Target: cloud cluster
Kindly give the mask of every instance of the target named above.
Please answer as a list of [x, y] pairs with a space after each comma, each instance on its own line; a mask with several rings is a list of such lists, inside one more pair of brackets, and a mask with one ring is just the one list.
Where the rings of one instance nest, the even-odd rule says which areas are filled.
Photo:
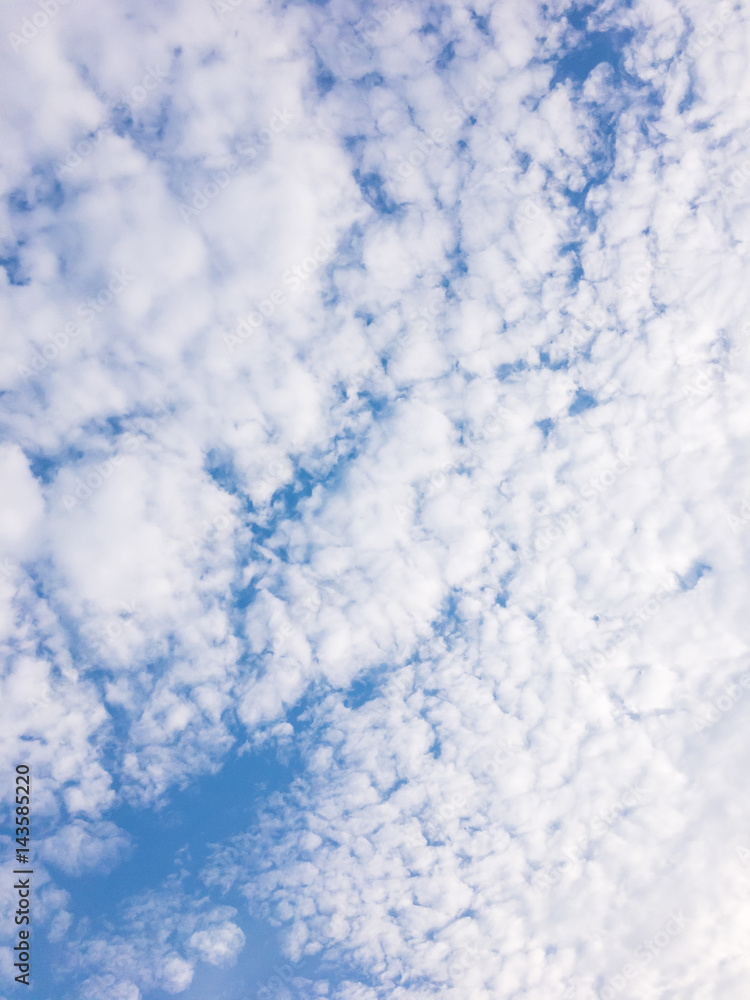
[[[573, 9], [568, 3], [392, 4], [371, 14], [352, 4], [130, 4], [93, 15], [85, 0], [29, 8], [13, 0], [0, 13], [13, 93], [0, 132], [7, 155], [0, 220], [2, 446], [0, 527], [3, 761], [32, 764], [37, 812], [49, 826], [43, 857], [70, 875], [113, 867], [129, 841], [105, 816], [118, 800], [151, 809], [199, 775], [217, 771], [234, 744], [294, 743], [303, 765], [292, 790], [272, 797], [254, 829], [218, 845], [203, 874], [211, 894], [241, 888], [253, 911], [282, 928], [289, 960], [320, 959], [319, 988], [339, 997], [600, 997], [626, 979], [645, 933], [658, 934], [673, 909], [687, 915], [684, 929], [637, 972], [642, 996], [736, 997], [742, 950], [733, 848], [750, 820], [742, 795], [744, 698], [696, 733], [694, 723], [747, 668], [747, 425], [746, 278], [750, 189], [745, 183], [748, 20], [743, 8], [671, 1]], [[82, 997], [127, 1000], [190, 989], [195, 963], [232, 964], [248, 936], [229, 910], [168, 885], [124, 909], [119, 927], [58, 929], [80, 956], [66, 970]], [[576, 860], [539, 894], [539, 873], [555, 872], [572, 844]]]

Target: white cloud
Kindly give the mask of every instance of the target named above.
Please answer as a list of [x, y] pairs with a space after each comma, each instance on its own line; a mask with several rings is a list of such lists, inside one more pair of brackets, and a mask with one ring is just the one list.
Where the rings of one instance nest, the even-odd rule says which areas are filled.
[[142, 994], [135, 984], [125, 981], [119, 981], [112, 975], [90, 977], [83, 983], [81, 995], [84, 1000], [141, 1000]]
[[237, 925], [230, 922], [225, 922], [209, 929], [195, 932], [189, 940], [190, 947], [194, 949], [202, 960], [210, 964], [218, 966], [234, 963], [238, 954], [245, 945], [245, 935]]
[[[246, 0], [222, 18], [207, 4], [92, 12], [77, 0], [12, 49], [2, 217], [4, 442], [0, 451], [0, 631], [8, 665], [2, 679], [4, 761], [27, 757], [35, 774], [35, 809], [55, 826], [44, 855], [68, 873], [112, 867], [127, 839], [102, 816], [119, 795], [146, 806], [220, 763], [236, 739], [291, 741], [284, 712], [312, 691], [311, 730], [293, 733], [306, 767], [292, 795], [274, 800], [257, 837], [225, 844], [208, 882], [242, 886], [253, 906], [285, 925], [290, 956], [324, 954], [362, 973], [362, 983], [332, 984], [331, 996], [543, 996], [602, 990], [676, 906], [691, 916], [683, 933], [642, 970], [641, 993], [734, 996], [741, 929], [716, 942], [708, 923], [736, 928], [744, 917], [731, 846], [747, 841], [742, 789], [744, 699], [696, 734], [693, 720], [747, 669], [746, 392], [747, 120], [747, 18], [739, 8], [716, 30], [724, 7], [666, 2], [589, 10], [588, 31], [631, 30], [580, 87], [561, 50], [586, 41], [566, 5], [395, 6], [373, 34], [344, 3], [271, 8]], [[231, 964], [245, 938], [227, 913], [205, 928], [199, 905], [167, 890], [83, 952], [74, 970], [90, 993], [126, 999], [189, 988], [195, 959]], [[80, 314], [123, 267], [133, 278], [91, 318]], [[342, 692], [363, 676], [383, 690], [356, 709]], [[256, 313], [264, 321], [231, 352], [225, 338]], [[166, 924], [140, 967], [141, 924]], [[30, 13], [14, 1], [0, 15], [6, 37]], [[569, 850], [581, 855], [539, 895], [535, 874], [559, 871]], [[59, 899], [50, 933], [65, 936], [67, 904]], [[67, 171], [54, 171], [85, 140], [93, 143]], [[313, 268], [305, 263], [325, 239], [335, 248]], [[630, 785], [645, 789], [637, 808], [621, 807]], [[120, 726], [112, 759], [112, 713]], [[201, 204], [187, 222], [180, 205]], [[361, 39], [355, 60], [343, 42]]]
[[92, 823], [81, 820], [76, 820], [56, 830], [54, 835], [43, 840], [39, 847], [40, 854], [47, 861], [51, 862], [69, 875], [77, 875], [91, 871], [108, 874], [129, 852], [131, 845], [130, 837], [113, 823], [106, 821]]

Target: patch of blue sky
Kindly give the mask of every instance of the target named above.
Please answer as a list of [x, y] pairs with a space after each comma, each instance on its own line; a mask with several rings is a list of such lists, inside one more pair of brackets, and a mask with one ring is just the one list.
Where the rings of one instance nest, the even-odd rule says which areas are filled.
[[[107, 819], [131, 836], [132, 852], [109, 872], [73, 876], [55, 868], [55, 884], [70, 893], [74, 920], [87, 920], [78, 932], [85, 941], [106, 925], [115, 933], [122, 929], [122, 910], [127, 904], [178, 880], [182, 894], [202, 899], [208, 895], [198, 875], [211, 854], [213, 846], [253, 828], [272, 794], [287, 791], [304, 766], [293, 743], [282, 764], [275, 750], [228, 755], [217, 774], [197, 777], [185, 791], [174, 791], [163, 808], [145, 809], [124, 802], [107, 814]], [[242, 928], [247, 941], [236, 966], [224, 970], [198, 963], [193, 984], [180, 995], [189, 1000], [203, 998], [208, 987], [212, 997], [239, 997], [259, 988], [274, 974], [274, 967], [286, 964], [279, 930], [248, 913], [247, 901], [236, 886], [224, 895], [217, 889], [209, 890], [210, 906], [229, 905], [238, 910], [232, 921]], [[65, 968], [68, 944], [44, 946], [34, 967], [35, 982], [42, 991], [54, 985], [54, 968]], [[319, 957], [297, 964], [294, 974], [314, 976], [321, 963]]]
[[514, 375], [527, 370], [528, 366], [525, 361], [520, 359], [514, 362], [501, 364], [496, 370], [496, 375], [499, 381], [510, 381]]
[[452, 250], [446, 253], [446, 259], [451, 262], [452, 266], [451, 271], [451, 277], [462, 276], [468, 274], [468, 263], [466, 254], [459, 241]]
[[625, 70], [623, 64], [623, 52], [633, 36], [633, 32], [628, 30], [614, 30], [587, 33], [577, 46], [560, 57], [556, 57], [557, 65], [550, 83], [550, 89], [554, 89], [557, 84], [569, 80], [579, 84], [583, 83], [594, 69], [604, 61], [610, 65], [618, 78], [633, 80]]
[[240, 483], [231, 452], [213, 449], [206, 454], [205, 468], [207, 472], [216, 483], [227, 493], [235, 495], [240, 491]]
[[[678, 106], [678, 112], [680, 116], [691, 109], [696, 100], [696, 96], [694, 75], [691, 71], [687, 89]], [[692, 127], [697, 130], [701, 130], [708, 127], [708, 122], [699, 122]]]
[[452, 589], [443, 600], [439, 615], [431, 623], [431, 634], [443, 638], [447, 648], [451, 648], [452, 642], [459, 634], [462, 624], [462, 618], [458, 611], [461, 594], [458, 590]]
[[369, 72], [354, 81], [355, 86], [366, 90], [370, 90], [376, 87], [381, 87], [385, 85], [385, 78], [378, 72], [372, 71], [374, 72]]
[[317, 61], [315, 76], [315, 83], [317, 91], [320, 97], [324, 97], [332, 90], [336, 83], [336, 78], [332, 71], [319, 59]]
[[79, 462], [84, 459], [86, 453], [76, 446], [69, 446], [62, 451], [51, 454], [35, 453], [28, 453], [27, 457], [32, 474], [44, 484], [48, 484], [53, 481], [61, 469]]
[[397, 215], [402, 207], [388, 195], [384, 179], [377, 170], [363, 174], [359, 169], [355, 169], [353, 175], [365, 200], [379, 215]]
[[586, 410], [598, 406], [597, 401], [594, 396], [579, 387], [576, 392], [573, 402], [569, 405], [568, 414], [574, 416]]
[[564, 15], [572, 27], [581, 31], [586, 31], [589, 16], [597, 10], [598, 4], [587, 4], [580, 6], [574, 6], [570, 9], [565, 11]]
[[561, 255], [567, 258], [571, 263], [571, 269], [568, 278], [568, 287], [573, 288], [581, 281], [584, 276], [584, 270], [581, 264], [580, 254], [581, 242], [573, 242], [563, 245], [560, 249]]
[[441, 51], [436, 60], [436, 67], [441, 70], [446, 70], [455, 57], [455, 52], [453, 43], [449, 42]]
[[32, 282], [18, 252], [14, 252], [0, 257], [0, 265], [5, 271], [10, 284], [16, 286], [26, 286]]
[[25, 216], [30, 214], [40, 207], [46, 207], [56, 212], [62, 205], [65, 197], [63, 187], [55, 175], [51, 165], [39, 163], [33, 167], [29, 174], [25, 188], [17, 187], [8, 194], [8, 206], [11, 213], [18, 216]]
[[385, 665], [356, 678], [345, 691], [344, 704], [348, 709], [358, 709], [380, 695], [383, 683], [388, 678], [388, 669]]
[[488, 38], [491, 38], [491, 34], [489, 21], [486, 16], [477, 14], [476, 10], [472, 10], [471, 15], [472, 21], [480, 32]]
[[579, 224], [585, 224], [590, 232], [595, 230], [598, 222], [598, 217], [594, 211], [586, 206], [586, 198], [594, 182], [589, 180], [581, 190], [573, 190], [569, 188], [565, 188], [563, 192], [572, 206], [579, 212]]
[[711, 572], [712, 567], [705, 563], [698, 561], [692, 565], [684, 576], [679, 577], [680, 583], [680, 590], [687, 591], [694, 589], [705, 574]]
[[553, 371], [568, 369], [570, 362], [568, 358], [563, 357], [554, 362], [552, 361], [549, 353], [545, 351], [539, 351], [539, 357], [541, 366], [549, 369]]
[[540, 429], [546, 441], [548, 439], [550, 434], [554, 427], [554, 421], [550, 418], [544, 418], [536, 423], [536, 426]]

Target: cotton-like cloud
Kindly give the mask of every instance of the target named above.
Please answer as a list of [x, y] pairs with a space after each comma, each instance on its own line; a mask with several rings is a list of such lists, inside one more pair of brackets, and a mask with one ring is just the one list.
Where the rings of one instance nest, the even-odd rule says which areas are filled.
[[610, 996], [623, 978], [639, 994], [736, 997], [741, 976], [741, 851], [748, 849], [742, 787], [749, 482], [745, 471], [747, 174], [746, 111], [747, 19], [741, 8], [672, 2], [573, 10], [568, 4], [328, 5], [180, 4], [154, 11], [138, 3], [97, 13], [80, 0], [46, 13], [9, 2], [0, 16], [10, 62], [2, 137], [8, 151], [0, 216], [3, 423], [0, 579], [4, 761], [30, 761], [37, 813], [50, 828], [43, 855], [69, 875], [112, 868], [129, 841], [105, 816], [118, 801], [147, 810], [223, 764], [233, 746], [276, 747], [299, 767], [292, 788], [272, 797], [244, 833], [230, 836], [220, 823], [204, 874], [209, 899], [168, 883], [119, 909], [110, 927], [79, 926], [75, 901], [49, 897], [50, 935], [72, 942], [64, 973], [82, 996], [133, 998], [190, 990], [199, 961], [241, 975], [246, 914], [219, 903], [218, 893], [243, 892], [253, 914], [280, 928], [289, 961], [321, 963], [296, 977], [311, 995], [378, 997]]
[[236, 960], [237, 953], [245, 946], [245, 936], [238, 926], [230, 922], [226, 922], [212, 927], [208, 930], [198, 931], [191, 936], [189, 943], [203, 961], [213, 965], [220, 965], [229, 964]]
[[76, 820], [62, 827], [52, 837], [45, 840], [40, 849], [42, 857], [60, 868], [69, 875], [79, 875], [86, 871], [107, 873], [121, 861], [129, 852], [131, 845], [130, 837], [113, 823], [106, 821], [88, 823], [82, 820]]

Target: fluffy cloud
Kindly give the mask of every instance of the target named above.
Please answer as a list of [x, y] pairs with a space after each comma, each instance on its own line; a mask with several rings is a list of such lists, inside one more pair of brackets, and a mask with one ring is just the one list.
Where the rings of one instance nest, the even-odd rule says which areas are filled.
[[106, 821], [93, 823], [77, 820], [57, 830], [53, 837], [46, 839], [40, 846], [40, 854], [46, 861], [51, 862], [68, 874], [75, 875], [90, 871], [106, 873], [118, 864], [128, 853], [131, 845], [129, 836], [114, 824]]

